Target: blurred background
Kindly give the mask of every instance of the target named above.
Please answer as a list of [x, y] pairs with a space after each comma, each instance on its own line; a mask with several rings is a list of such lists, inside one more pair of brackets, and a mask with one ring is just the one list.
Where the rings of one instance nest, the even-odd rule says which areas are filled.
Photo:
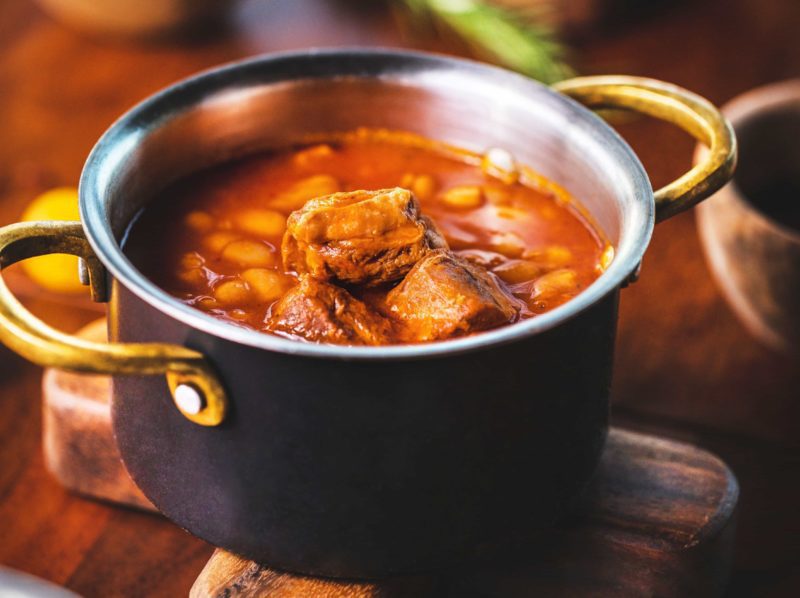
[[[0, 225], [26, 218], [75, 218], [75, 190], [84, 160], [99, 136], [123, 112], [157, 90], [205, 68], [261, 53], [318, 46], [375, 46], [410, 47], [487, 60], [550, 83], [575, 74], [627, 74], [658, 78], [695, 91], [719, 106], [763, 84], [800, 77], [800, 1], [791, 0], [5, 0], [0, 3]], [[623, 292], [614, 386], [613, 423], [692, 442], [717, 453], [733, 468], [742, 486], [731, 596], [800, 596], [800, 368], [797, 358], [768, 348], [745, 331], [715, 284], [698, 240], [694, 213], [688, 212], [658, 226], [639, 281]], [[183, 595], [210, 554], [211, 548], [158, 518], [84, 501], [66, 493], [45, 473], [40, 453], [39, 368], [0, 348], [0, 563], [30, 572], [89, 595], [99, 585], [110, 589], [106, 595], [141, 595], [157, 587], [165, 595]], [[9, 271], [10, 284], [40, 316], [70, 332], [103, 313], [75, 283], [71, 263], [48, 261]], [[654, 188], [671, 181], [690, 167], [695, 142], [674, 128], [647, 120], [628, 120], [617, 126], [649, 171]]]

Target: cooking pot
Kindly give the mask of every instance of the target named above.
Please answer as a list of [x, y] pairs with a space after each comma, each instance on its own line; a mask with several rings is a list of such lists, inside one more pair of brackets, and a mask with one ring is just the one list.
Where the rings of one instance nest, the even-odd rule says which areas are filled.
[[[632, 77], [588, 77], [563, 82], [554, 90], [516, 74], [473, 62], [420, 53], [377, 50], [336, 50], [270, 55], [218, 68], [180, 82], [140, 104], [115, 123], [92, 150], [80, 182], [81, 223], [16, 223], [0, 230], [1, 266], [44, 253], [65, 252], [82, 257], [82, 274], [97, 301], [108, 301], [110, 345], [94, 344], [54, 331], [28, 312], [0, 285], [0, 334], [7, 345], [38, 364], [113, 375], [113, 426], [122, 457], [136, 484], [168, 518], [210, 543], [278, 568], [327, 576], [368, 577], [431, 569], [494, 553], [552, 523], [589, 480], [607, 437], [609, 393], [619, 290], [635, 277], [655, 222], [688, 208], [726, 183], [735, 165], [735, 141], [730, 126], [710, 103], [676, 86]], [[135, 269], [122, 250], [126, 229], [143, 206], [169, 183], [196, 170], [251, 153], [361, 126], [409, 131], [475, 151], [500, 146], [575, 196], [615, 247], [615, 258], [606, 272], [577, 297], [550, 312], [510, 326], [454, 340], [405, 346], [355, 347], [302, 343], [238, 327], [193, 309], [161, 290]], [[608, 125], [578, 102], [594, 108], [630, 109], [666, 120], [685, 129], [712, 148], [704, 162], [654, 194], [642, 165], [628, 146]]]

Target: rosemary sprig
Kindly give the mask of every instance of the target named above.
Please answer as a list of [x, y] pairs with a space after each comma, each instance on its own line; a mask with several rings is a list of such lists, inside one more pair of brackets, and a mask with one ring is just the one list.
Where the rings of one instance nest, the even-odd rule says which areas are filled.
[[574, 73], [564, 60], [564, 49], [554, 38], [551, 32], [528, 17], [515, 10], [492, 4], [484, 0], [400, 0], [416, 18], [437, 21], [445, 25], [463, 40], [477, 55], [515, 70], [548, 84], [570, 77]]

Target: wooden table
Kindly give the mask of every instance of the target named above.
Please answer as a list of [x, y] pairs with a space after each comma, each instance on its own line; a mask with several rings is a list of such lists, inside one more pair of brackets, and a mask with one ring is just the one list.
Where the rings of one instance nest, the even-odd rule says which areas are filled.
[[[741, 507], [731, 596], [779, 596], [800, 594], [800, 365], [761, 348], [739, 325], [712, 282], [698, 245], [693, 214], [689, 213], [658, 226], [639, 282], [623, 292], [614, 393], [614, 422], [690, 441], [716, 452], [731, 464], [741, 483]], [[391, 20], [375, 3], [313, 0], [244, 0], [226, 32], [212, 39], [146, 44], [92, 39], [66, 29], [41, 14], [29, 0], [3, 0], [0, 11], [0, 224], [14, 221], [29, 198], [53, 185], [75, 185], [88, 150], [112, 120], [140, 99], [179, 78], [218, 63], [263, 52], [314, 45], [403, 45]], [[213, 549], [159, 517], [94, 503], [66, 493], [44, 472], [40, 448], [39, 369], [0, 348], [0, 563], [47, 578], [88, 596], [145, 595], [184, 596]], [[652, 76], [681, 84], [720, 104], [756, 85], [800, 75], [800, 3], [793, 1], [708, 0], [664, 3], [659, 10], [629, 23], [624, 19], [574, 43], [576, 64], [582, 73], [621, 73]], [[671, 180], [689, 166], [692, 143], [685, 135], [654, 122], [627, 124], [622, 131], [641, 156], [656, 186]], [[98, 316], [90, 305], [66, 306], [34, 294], [28, 300], [35, 312], [69, 331]]]

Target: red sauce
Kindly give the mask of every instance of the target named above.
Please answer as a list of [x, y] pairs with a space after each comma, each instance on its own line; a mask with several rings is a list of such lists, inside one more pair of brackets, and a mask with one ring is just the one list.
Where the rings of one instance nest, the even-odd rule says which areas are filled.
[[[196, 173], [172, 185], [152, 201], [132, 224], [126, 243], [126, 254], [147, 277], [181, 301], [226, 320], [262, 331], [272, 305], [296, 282], [296, 274], [283, 268], [280, 251], [286, 216], [312, 197], [340, 191], [405, 187], [415, 192], [424, 213], [434, 220], [453, 250], [491, 251], [490, 268], [507, 283], [509, 289], [529, 307], [522, 317], [533, 317], [564, 303], [591, 284], [609, 263], [614, 251], [582, 215], [576, 204], [559, 188], [521, 168], [520, 175], [487, 165], [479, 156], [400, 133], [358, 131], [332, 141], [261, 154]], [[361, 295], [374, 301], [375, 290]]]

